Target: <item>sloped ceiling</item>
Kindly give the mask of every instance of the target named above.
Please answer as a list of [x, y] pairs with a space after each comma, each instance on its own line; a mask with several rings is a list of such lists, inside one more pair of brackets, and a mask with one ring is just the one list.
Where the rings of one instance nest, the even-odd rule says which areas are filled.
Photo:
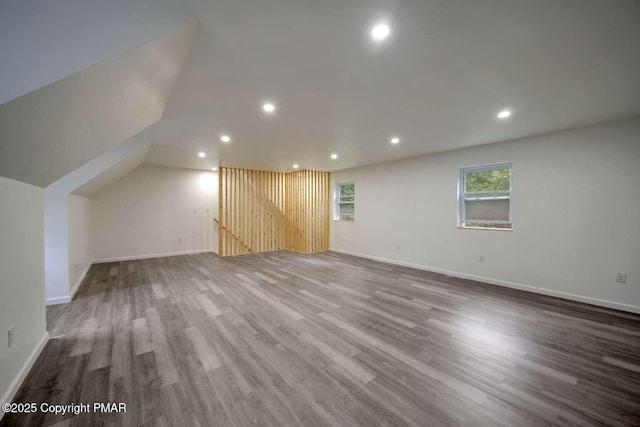
[[73, 194], [86, 197], [92, 197], [103, 189], [114, 183], [132, 171], [143, 163], [147, 155], [148, 149], [150, 147], [145, 148], [114, 165], [94, 178], [90, 180], [71, 193]]
[[[294, 162], [311, 169], [334, 170], [506, 140], [640, 114], [640, 0], [480, 0], [466, 1], [444, 0], [404, 1], [334, 0], [312, 1], [286, 0], [245, 1], [239, 0], [190, 0], [186, 3], [200, 22], [193, 49], [174, 88], [161, 122], [149, 129], [149, 137], [162, 148], [151, 147], [147, 162], [205, 168], [215, 165], [290, 171]], [[374, 43], [368, 35], [372, 24], [384, 20], [392, 27], [391, 37], [382, 43]], [[266, 98], [278, 104], [277, 114], [265, 117], [259, 106]], [[508, 106], [514, 113], [508, 121], [497, 121], [496, 112]], [[229, 133], [234, 140], [228, 146], [218, 141], [221, 133]], [[402, 139], [396, 147], [388, 143], [394, 134]], [[199, 150], [209, 153], [204, 160], [197, 157]], [[331, 152], [340, 155], [336, 161], [330, 159]]]
[[175, 6], [171, 0], [120, 0], [98, 1], [76, 0], [0, 0], [0, 105], [94, 65], [118, 54], [179, 30], [194, 23], [193, 18], [185, 8]]
[[[329, 171], [490, 143], [611, 120], [640, 115], [640, 0], [379, 0], [308, 0], [115, 0], [111, 2], [0, 0], [0, 102], [45, 84], [49, 85], [0, 105], [0, 175], [44, 187], [135, 133], [153, 144], [144, 162], [199, 169], [226, 166], [287, 172], [295, 162], [303, 168]], [[375, 44], [368, 35], [373, 24], [383, 21], [391, 26], [390, 38]], [[192, 30], [177, 32], [168, 29], [182, 28], [194, 16], [199, 27], [183, 67], [179, 68], [189, 45]], [[277, 103], [277, 113], [267, 116], [259, 108], [266, 99]], [[494, 117], [503, 108], [513, 109], [513, 116], [503, 122]], [[232, 135], [230, 145], [218, 141], [222, 133]], [[401, 137], [398, 145], [388, 144], [392, 136]], [[21, 26], [12, 23], [13, 16], [23, 17]]]
[[39, 186], [45, 187], [115, 145], [144, 129], [160, 118], [192, 39], [194, 28], [189, 27], [115, 56], [96, 65], [0, 106], [0, 175]]

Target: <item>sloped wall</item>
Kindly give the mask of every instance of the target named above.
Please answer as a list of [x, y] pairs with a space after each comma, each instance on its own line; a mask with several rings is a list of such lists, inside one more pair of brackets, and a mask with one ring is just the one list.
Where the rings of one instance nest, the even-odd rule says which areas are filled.
[[105, 152], [117, 146], [160, 119], [164, 111], [165, 105], [189, 48], [195, 28], [187, 28], [120, 54], [101, 63], [18, 98], [0, 106], [0, 176], [10, 178], [42, 187], [48, 186]]

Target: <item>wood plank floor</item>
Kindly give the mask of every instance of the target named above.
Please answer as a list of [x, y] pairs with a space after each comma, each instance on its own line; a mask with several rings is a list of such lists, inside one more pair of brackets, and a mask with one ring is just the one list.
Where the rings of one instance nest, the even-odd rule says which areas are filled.
[[127, 414], [6, 415], [0, 425], [245, 426], [316, 426], [435, 426], [444, 425], [489, 426], [591, 425], [640, 426], [640, 316], [332, 253], [305, 255], [277, 252], [223, 259], [207, 254], [94, 265], [73, 301], [47, 310], [51, 338], [16, 396], [15, 402], [46, 402], [53, 404], [101, 402], [127, 402]]

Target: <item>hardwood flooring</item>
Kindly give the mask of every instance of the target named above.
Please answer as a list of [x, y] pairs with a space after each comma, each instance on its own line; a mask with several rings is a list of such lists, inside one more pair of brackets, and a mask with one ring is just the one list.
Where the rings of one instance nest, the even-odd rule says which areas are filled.
[[225, 258], [207, 254], [93, 265], [72, 303], [48, 308], [48, 321], [51, 338], [13, 401], [55, 403], [126, 402], [126, 414], [7, 414], [1, 426], [79, 425], [166, 426], [287, 426], [291, 425], [328, 426], [441, 426], [529, 426], [552, 425], [591, 426], [640, 426], [640, 316], [563, 300], [332, 253], [308, 255], [280, 252]]

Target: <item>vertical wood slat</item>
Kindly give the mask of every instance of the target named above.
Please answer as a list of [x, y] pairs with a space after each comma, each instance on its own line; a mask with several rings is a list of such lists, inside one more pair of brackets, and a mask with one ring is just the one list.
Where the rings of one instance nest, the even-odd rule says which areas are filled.
[[285, 249], [301, 253], [307, 253], [328, 250], [329, 240], [329, 173], [308, 170], [285, 173], [237, 169], [221, 167], [219, 171], [218, 248], [220, 256], [228, 256]]
[[[234, 183], [234, 189], [237, 191], [234, 191], [234, 200], [233, 207], [234, 205], [233, 226], [234, 234], [238, 235], [239, 231], [239, 219], [241, 211], [239, 205], [239, 196], [240, 194], [238, 190], [239, 188], [239, 170], [234, 169], [233, 177]], [[239, 243], [236, 239], [234, 239], [235, 249], [234, 253], [243, 253], [243, 249]]]
[[222, 211], [223, 207], [221, 202], [222, 186], [222, 172], [219, 172], [218, 177], [218, 253], [221, 257], [223, 253], [222, 247], [223, 241], [222, 216]]
[[[246, 214], [248, 207], [248, 203], [250, 199], [250, 190], [247, 185], [248, 181], [246, 171], [242, 170], [238, 170], [239, 177], [238, 186], [238, 191], [240, 195], [241, 202], [238, 208], [238, 212], [240, 224], [239, 229], [239, 235], [243, 242], [247, 242], [247, 232], [250, 222]], [[243, 245], [241, 254], [246, 254], [251, 253], [252, 247]]]
[[325, 172], [309, 171], [297, 171], [286, 175], [286, 248], [295, 252], [307, 253], [328, 250], [329, 241], [328, 236], [329, 220], [328, 216], [329, 196], [329, 174]]
[[[229, 202], [228, 198], [229, 178], [229, 174], [225, 174], [225, 201], [226, 201], [225, 205], [224, 219], [226, 225], [228, 222], [228, 218]], [[228, 235], [225, 231], [225, 248], [227, 253], [229, 253], [230, 252]]]
[[[229, 227], [232, 233], [237, 235], [235, 216], [237, 211], [236, 207], [237, 185], [235, 181], [236, 175], [236, 169], [231, 170], [231, 177], [230, 175], [231, 184], [230, 199], [231, 213], [229, 221], [230, 227]], [[236, 239], [231, 239], [231, 253], [238, 253], [238, 249], [236, 243]]]

